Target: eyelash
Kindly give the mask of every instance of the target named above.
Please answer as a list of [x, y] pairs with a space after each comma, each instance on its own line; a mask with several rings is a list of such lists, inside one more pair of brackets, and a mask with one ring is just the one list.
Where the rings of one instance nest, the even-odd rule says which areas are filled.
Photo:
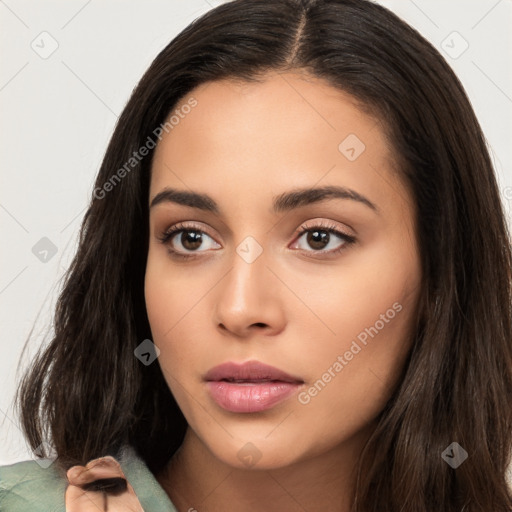
[[[337, 249], [326, 251], [319, 250], [317, 251], [305, 251], [323, 254], [327, 254], [330, 256], [338, 254], [356, 242], [356, 238], [341, 231], [335, 225], [329, 224], [323, 224], [319, 223], [312, 226], [302, 226], [296, 236], [296, 239], [300, 239], [303, 234], [315, 231], [323, 231], [337, 236], [345, 242]], [[164, 232], [156, 238], [164, 245], [168, 245], [168, 249], [172, 256], [179, 259], [186, 260], [197, 257], [197, 254], [184, 254], [172, 248], [169, 243], [173, 236], [184, 231], [190, 231], [205, 234], [212, 238], [208, 233], [196, 226], [179, 223]]]

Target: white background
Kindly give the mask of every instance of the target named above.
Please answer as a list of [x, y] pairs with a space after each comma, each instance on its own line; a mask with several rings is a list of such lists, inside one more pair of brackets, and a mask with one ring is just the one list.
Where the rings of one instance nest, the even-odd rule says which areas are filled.
[[[1, 240], [0, 295], [1, 354], [0, 359], [0, 465], [30, 458], [12, 407], [12, 402], [17, 380], [49, 327], [61, 278], [76, 247], [76, 237], [99, 166], [116, 121], [133, 88], [158, 52], [180, 31], [194, 19], [222, 2], [211, 0], [162, 0], [158, 1], [108, 0], [36, 1], [0, 0], [0, 39], [4, 54], [0, 64], [1, 152], [0, 220]], [[511, 20], [512, 1], [506, 0], [381, 0], [382, 4], [393, 10], [431, 41], [445, 57], [464, 84], [490, 145], [507, 213], [512, 201], [512, 174], [510, 144], [512, 140]], [[32, 248], [43, 237], [48, 237], [57, 249], [56, 255], [44, 263], [33, 254]], [[21, 351], [33, 325], [33, 338], [18, 370]], [[32, 47], [41, 52], [50, 50], [53, 44], [59, 46], [52, 55], [43, 59]], [[464, 47], [464, 40], [470, 45], [465, 52], [453, 59]]]

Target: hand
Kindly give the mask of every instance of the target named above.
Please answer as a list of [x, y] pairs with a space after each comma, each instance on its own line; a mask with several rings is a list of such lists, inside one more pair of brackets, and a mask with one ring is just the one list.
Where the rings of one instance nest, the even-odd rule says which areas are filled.
[[69, 484], [66, 490], [65, 497], [66, 512], [144, 512], [142, 507], [132, 487], [128, 482], [118, 462], [111, 455], [90, 461], [86, 466], [74, 466], [67, 471], [67, 477]]

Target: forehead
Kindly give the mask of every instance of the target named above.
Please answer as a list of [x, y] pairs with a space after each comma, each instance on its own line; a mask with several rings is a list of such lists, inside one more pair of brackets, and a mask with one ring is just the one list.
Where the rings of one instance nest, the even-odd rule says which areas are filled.
[[[355, 98], [320, 79], [303, 74], [289, 73], [273, 73], [258, 82], [223, 80], [205, 83], [190, 92], [175, 107], [172, 113], [179, 120], [157, 145], [154, 156], [151, 185], [151, 196], [163, 187], [174, 185], [196, 189], [207, 189], [219, 194], [231, 191], [235, 194], [249, 188], [253, 191], [277, 191], [282, 188], [289, 188], [290, 183], [303, 187], [310, 186], [324, 179], [353, 188], [362, 187], [361, 180], [367, 178], [364, 186], [369, 194], [378, 194], [384, 174], [394, 168], [393, 154], [379, 119], [364, 112]], [[184, 108], [192, 99], [196, 102], [193, 108]], [[394, 176], [384, 176], [389, 183]]]
[[[303, 137], [308, 137], [313, 141], [328, 137], [326, 142], [335, 141], [344, 134], [353, 133], [362, 137], [377, 128], [368, 141], [371, 145], [385, 147], [384, 141], [380, 140], [381, 120], [364, 112], [363, 106], [356, 98], [344, 91], [334, 87], [322, 79], [303, 73], [281, 73], [273, 72], [262, 76], [255, 82], [228, 79], [204, 83], [185, 96], [175, 107], [178, 112], [193, 96], [198, 104], [186, 117], [187, 123], [182, 115], [180, 130], [172, 129], [184, 137], [190, 134], [187, 128], [201, 134], [205, 141], [214, 140], [217, 133], [221, 136], [232, 134], [237, 142], [243, 137], [249, 137], [256, 143], [259, 135], [263, 136], [270, 134], [274, 140], [281, 141], [299, 140]], [[286, 128], [286, 132], [279, 132], [279, 128]], [[203, 131], [197, 124], [202, 123]]]

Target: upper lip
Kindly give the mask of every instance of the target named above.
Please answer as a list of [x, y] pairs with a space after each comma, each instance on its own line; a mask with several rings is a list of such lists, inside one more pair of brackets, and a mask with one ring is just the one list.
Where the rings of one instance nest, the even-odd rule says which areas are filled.
[[210, 369], [204, 376], [204, 380], [209, 381], [231, 380], [236, 381], [277, 381], [295, 383], [303, 383], [304, 381], [298, 377], [289, 374], [281, 370], [258, 361], [250, 361], [240, 364], [232, 362], [226, 362]]

